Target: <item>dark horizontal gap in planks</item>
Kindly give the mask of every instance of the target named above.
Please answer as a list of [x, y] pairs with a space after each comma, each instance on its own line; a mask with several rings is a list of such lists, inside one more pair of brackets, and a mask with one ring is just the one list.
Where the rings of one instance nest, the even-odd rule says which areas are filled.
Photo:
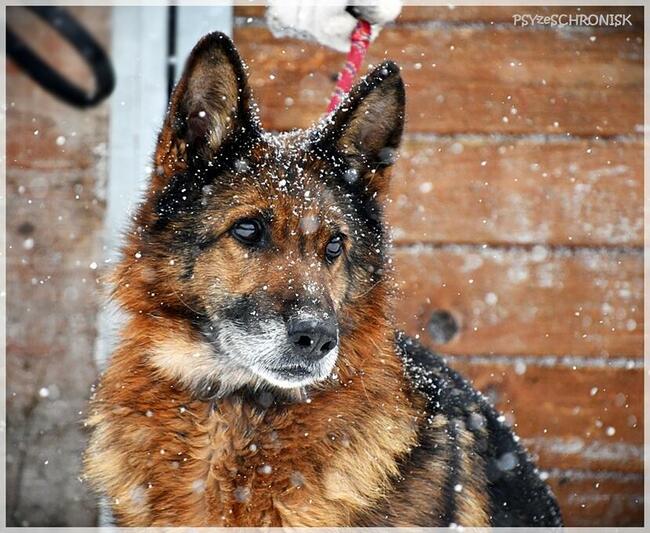
[[488, 242], [480, 244], [456, 242], [452, 243], [442, 242], [438, 243], [430, 242], [407, 243], [393, 242], [393, 249], [410, 253], [427, 252], [439, 250], [454, 252], [465, 251], [487, 253], [491, 250], [496, 250], [510, 252], [525, 252], [541, 248], [558, 257], [567, 257], [576, 256], [582, 253], [599, 253], [613, 255], [620, 255], [624, 254], [638, 256], [643, 256], [643, 246], [622, 246], [618, 245], [608, 246], [604, 245], [598, 246], [587, 246], [579, 244], [574, 246], [567, 244], [558, 245], [554, 244], [538, 243], [492, 243]]
[[570, 355], [469, 355], [454, 355], [442, 354], [443, 358], [450, 363], [465, 363], [475, 365], [499, 365], [517, 367], [524, 366], [551, 368], [564, 367], [577, 370], [591, 368], [621, 370], [635, 370], [645, 368], [643, 359], [622, 356], [610, 357], [601, 357]]

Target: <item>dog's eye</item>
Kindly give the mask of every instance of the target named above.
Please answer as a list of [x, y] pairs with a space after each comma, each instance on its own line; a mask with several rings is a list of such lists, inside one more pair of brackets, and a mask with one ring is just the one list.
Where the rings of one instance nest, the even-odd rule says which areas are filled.
[[263, 234], [263, 228], [261, 222], [256, 219], [242, 219], [234, 224], [231, 230], [231, 233], [236, 239], [245, 244], [251, 245], [259, 243], [261, 241]]
[[330, 240], [326, 246], [325, 251], [325, 256], [327, 261], [331, 263], [343, 252], [343, 235], [336, 235]]

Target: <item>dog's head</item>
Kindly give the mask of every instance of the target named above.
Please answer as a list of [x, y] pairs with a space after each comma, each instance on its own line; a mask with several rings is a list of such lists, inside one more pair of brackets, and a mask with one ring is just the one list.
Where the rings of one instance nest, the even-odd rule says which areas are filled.
[[[122, 302], [143, 314], [185, 316], [210, 349], [210, 361], [198, 357], [202, 365], [212, 365], [214, 375], [229, 388], [264, 384], [293, 389], [326, 379], [334, 370], [342, 338], [354, 329], [355, 303], [372, 297], [372, 290], [381, 281], [385, 265], [385, 235], [380, 208], [388, 185], [387, 168], [393, 163], [403, 128], [404, 90], [397, 66], [385, 62], [368, 75], [329, 118], [312, 129], [274, 136], [260, 129], [244, 66], [229, 38], [217, 32], [202, 39], [194, 49], [172, 97], [155, 156], [156, 166], [147, 198], [139, 212], [118, 280]], [[190, 356], [186, 362], [188, 375], [198, 375]]]

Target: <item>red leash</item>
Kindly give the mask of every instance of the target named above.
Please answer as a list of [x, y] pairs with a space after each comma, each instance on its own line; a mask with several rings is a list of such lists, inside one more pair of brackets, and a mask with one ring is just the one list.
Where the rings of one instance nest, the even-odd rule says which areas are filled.
[[351, 35], [351, 45], [347, 56], [346, 63], [340, 73], [327, 110], [328, 113], [334, 110], [349, 91], [365, 57], [370, 42], [371, 30], [370, 23], [364, 20], [359, 20], [354, 30]]

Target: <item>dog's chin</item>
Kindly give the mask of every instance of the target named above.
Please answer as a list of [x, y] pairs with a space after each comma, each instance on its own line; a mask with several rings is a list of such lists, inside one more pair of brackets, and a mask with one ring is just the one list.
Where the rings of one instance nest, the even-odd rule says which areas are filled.
[[316, 384], [325, 380], [332, 374], [338, 355], [338, 348], [334, 348], [322, 359], [316, 363], [311, 365], [284, 365], [280, 364], [271, 366], [264, 366], [252, 365], [250, 371], [262, 380], [271, 386], [283, 389], [288, 389], [301, 388]]

